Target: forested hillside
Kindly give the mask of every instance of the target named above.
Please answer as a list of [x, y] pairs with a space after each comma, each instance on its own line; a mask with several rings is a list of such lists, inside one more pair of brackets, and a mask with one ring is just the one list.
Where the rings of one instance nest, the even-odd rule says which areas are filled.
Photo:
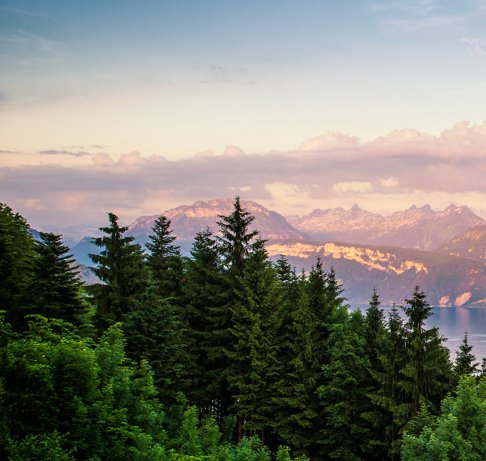
[[297, 458], [314, 460], [485, 459], [486, 394], [484, 381], [476, 382], [486, 371], [476, 363], [465, 335], [454, 364], [438, 329], [424, 326], [432, 308], [418, 286], [401, 307], [394, 307], [386, 318], [375, 290], [366, 314], [349, 310], [333, 269], [326, 272], [318, 257], [308, 273], [296, 273], [283, 256], [273, 264], [257, 231], [251, 227], [253, 216], [244, 210], [237, 196], [230, 214], [219, 216], [217, 237], [208, 229], [197, 234], [189, 257], [183, 257], [166, 216], [156, 218], [145, 249], [135, 243], [111, 212], [102, 236], [93, 240], [101, 252], [92, 255], [92, 270], [101, 282], [87, 287], [78, 280], [76, 266], [60, 235], [41, 233], [38, 241], [31, 236], [27, 222], [6, 205], [0, 205], [0, 458], [14, 460], [228, 460], [283, 461]]

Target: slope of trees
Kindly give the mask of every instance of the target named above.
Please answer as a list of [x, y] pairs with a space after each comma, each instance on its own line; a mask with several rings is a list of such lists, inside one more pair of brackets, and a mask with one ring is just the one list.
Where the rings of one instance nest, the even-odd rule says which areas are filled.
[[[189, 257], [182, 257], [166, 218], [158, 218], [145, 253], [119, 224], [117, 216], [109, 212], [109, 226], [102, 228], [104, 236], [94, 240], [102, 252], [92, 256], [93, 270], [102, 282], [86, 288], [76, 280], [76, 266], [60, 236], [42, 233], [40, 242], [33, 242], [24, 219], [3, 204], [0, 208], [0, 388], [0, 458], [20, 460], [254, 460], [269, 461], [272, 454], [280, 461], [296, 456], [316, 460], [385, 460], [411, 459], [419, 453], [436, 453], [435, 440], [439, 438], [481, 454], [484, 409], [464, 415], [468, 402], [483, 403], [485, 391], [473, 389], [473, 378], [459, 381], [461, 375], [472, 375], [477, 369], [466, 335], [454, 366], [438, 330], [424, 327], [431, 310], [424, 293], [417, 287], [400, 314], [394, 307], [386, 318], [375, 290], [365, 317], [358, 311], [350, 312], [332, 266], [327, 272], [318, 259], [309, 273], [296, 274], [284, 257], [272, 264], [257, 231], [249, 231], [253, 218], [243, 209], [237, 197], [232, 214], [219, 217], [220, 235], [205, 231], [198, 234]], [[456, 396], [441, 402], [460, 382]], [[469, 420], [475, 429], [466, 429]]]

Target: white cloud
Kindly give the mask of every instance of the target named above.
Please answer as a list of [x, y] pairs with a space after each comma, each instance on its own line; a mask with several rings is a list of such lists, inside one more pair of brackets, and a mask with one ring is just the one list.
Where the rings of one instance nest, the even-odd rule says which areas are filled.
[[334, 193], [341, 194], [345, 194], [351, 192], [356, 192], [365, 194], [371, 192], [373, 188], [370, 182], [364, 182], [353, 181], [349, 182], [341, 182], [334, 184], [332, 189]]
[[390, 187], [397, 186], [399, 185], [399, 181], [395, 178], [394, 177], [390, 177], [387, 179], [381, 178], [380, 181], [381, 184], [386, 187]]

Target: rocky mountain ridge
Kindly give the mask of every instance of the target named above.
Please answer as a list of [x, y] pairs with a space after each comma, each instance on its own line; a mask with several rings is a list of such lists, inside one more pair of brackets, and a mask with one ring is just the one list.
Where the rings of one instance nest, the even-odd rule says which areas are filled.
[[[219, 232], [216, 222], [220, 220], [219, 215], [226, 216], [234, 211], [233, 204], [235, 199], [217, 199], [208, 201], [199, 201], [191, 205], [184, 205], [166, 211], [158, 215], [140, 217], [129, 227], [128, 234], [134, 236], [140, 242], [147, 242], [156, 218], [163, 215], [171, 221], [171, 227], [179, 245], [187, 249], [191, 246], [196, 233], [203, 231], [208, 227], [214, 232]], [[275, 211], [271, 211], [256, 202], [241, 200], [241, 205], [255, 218], [250, 229], [257, 229], [263, 239], [305, 239], [310, 237], [296, 229], [281, 215]]]
[[374, 287], [379, 291], [382, 303], [387, 304], [396, 303], [401, 305], [417, 285], [427, 293], [428, 300], [432, 305], [444, 307], [453, 306], [476, 307], [486, 307], [486, 266], [480, 261], [428, 251], [398, 247], [349, 244], [341, 242], [289, 241], [270, 241], [267, 245], [268, 254], [275, 260], [282, 255], [286, 256], [290, 263], [299, 270], [308, 270], [316, 263], [316, 258], [320, 257], [326, 271], [332, 266], [345, 289], [345, 297], [352, 303], [368, 303]]
[[363, 244], [400, 246], [425, 250], [431, 250], [450, 241], [454, 236], [467, 229], [479, 225], [486, 224], [485, 220], [476, 215], [466, 206], [459, 207], [452, 205], [441, 211], [433, 211], [429, 205], [418, 208], [415, 205], [404, 211], [398, 211], [387, 217], [364, 210], [355, 205], [349, 210], [339, 208], [322, 210], [316, 209], [308, 215], [298, 218], [293, 217], [290, 221], [295, 228], [309, 235], [313, 240], [322, 241], [330, 241], [335, 240]]
[[465, 230], [457, 235], [449, 242], [440, 246], [436, 250], [437, 252], [452, 255], [471, 258], [479, 260], [486, 260], [486, 225], [480, 225]]

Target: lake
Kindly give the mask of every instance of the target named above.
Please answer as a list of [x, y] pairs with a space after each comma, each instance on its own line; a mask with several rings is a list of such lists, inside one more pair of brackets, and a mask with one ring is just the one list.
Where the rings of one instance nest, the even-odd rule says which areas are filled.
[[[476, 308], [448, 307], [433, 307], [432, 312], [433, 315], [427, 319], [426, 324], [428, 328], [435, 326], [439, 328], [442, 335], [449, 339], [444, 343], [451, 351], [451, 358], [455, 357], [456, 351], [462, 340], [465, 329], [468, 333], [468, 343], [474, 347], [472, 351], [480, 364], [483, 357], [486, 357], [486, 309]], [[352, 308], [358, 308], [363, 311], [367, 310], [368, 305], [352, 305]], [[385, 312], [385, 317], [388, 318], [388, 313], [391, 307], [385, 306], [381, 306]], [[397, 309], [403, 314], [403, 310]]]

